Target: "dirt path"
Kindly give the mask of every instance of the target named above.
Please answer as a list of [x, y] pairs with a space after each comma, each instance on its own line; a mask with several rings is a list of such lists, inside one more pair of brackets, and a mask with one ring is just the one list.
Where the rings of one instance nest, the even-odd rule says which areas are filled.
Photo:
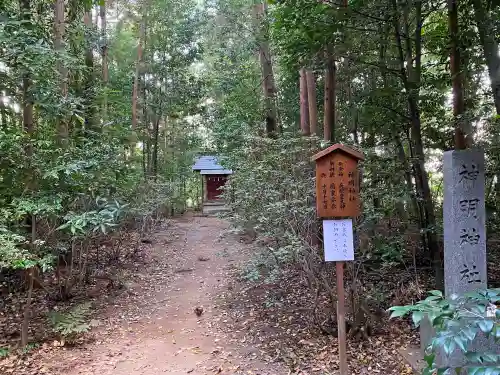
[[[174, 221], [167, 229], [161, 231], [155, 236], [151, 266], [135, 275], [134, 280], [128, 283], [127, 292], [113, 301], [113, 305], [97, 320], [102, 323], [95, 342], [83, 348], [68, 350], [61, 359], [52, 363], [50, 371], [55, 374], [76, 375], [88, 374], [109, 375], [209, 374], [217, 373], [228, 374], [287, 374], [289, 371], [259, 361], [250, 348], [244, 348], [237, 332], [227, 332], [227, 324], [231, 318], [223, 311], [221, 297], [230, 288], [237, 265], [247, 257], [250, 249], [229, 235], [224, 235], [228, 223], [215, 218], [190, 217]], [[203, 308], [203, 313], [199, 318], [194, 311], [197, 306]]]

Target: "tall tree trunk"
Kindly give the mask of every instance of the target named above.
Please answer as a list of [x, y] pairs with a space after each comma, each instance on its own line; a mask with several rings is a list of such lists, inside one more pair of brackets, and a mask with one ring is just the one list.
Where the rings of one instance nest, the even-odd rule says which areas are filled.
[[[421, 14], [422, 4], [420, 0], [414, 1], [415, 11], [415, 31], [414, 35], [415, 53], [414, 60], [412, 54], [412, 47], [408, 16], [409, 12], [408, 6], [403, 10], [404, 24], [404, 33], [401, 33], [397, 0], [393, 0], [392, 3], [394, 12], [393, 17], [394, 33], [399, 55], [401, 77], [407, 98], [410, 122], [411, 146], [413, 150], [413, 168], [417, 191], [422, 203], [424, 221], [421, 225], [426, 234], [427, 245], [432, 261], [435, 277], [436, 287], [440, 289], [444, 288], [444, 277], [439, 243], [435, 232], [436, 222], [434, 210], [434, 205], [427, 172], [425, 166], [425, 155], [422, 137], [419, 103], [419, 93], [421, 80], [422, 34], [422, 19]], [[406, 43], [404, 49], [401, 35], [405, 35]], [[413, 68], [412, 61], [416, 61]]]
[[317, 133], [317, 127], [318, 119], [317, 106], [316, 85], [316, 81], [314, 73], [312, 70], [306, 70], [307, 90], [308, 97], [309, 115], [310, 130], [311, 134], [316, 135]]
[[490, 14], [486, 9], [483, 0], [471, 0], [474, 11], [475, 19], [476, 23], [488, 70], [495, 107], [497, 115], [500, 115], [500, 59], [498, 43], [495, 38], [494, 28]]
[[[152, 167], [152, 172], [154, 177], [154, 181], [157, 182], [158, 172], [158, 160], [160, 124], [161, 119], [163, 115], [163, 98], [164, 94], [162, 92], [161, 81], [160, 83], [159, 92], [158, 96], [159, 96], [158, 110], [157, 111], [154, 119], [153, 130], [153, 144]], [[163, 63], [167, 62], [166, 61], [166, 56], [164, 55]]]
[[149, 124], [147, 124], [147, 128], [145, 131], [145, 135], [146, 155], [146, 177], [150, 177], [152, 173], [151, 152], [151, 132], [149, 126]]
[[267, 13], [267, 3], [265, 0], [256, 5], [256, 18], [258, 22], [258, 30], [257, 30], [259, 49], [259, 58], [262, 74], [262, 82], [265, 106], [265, 110], [266, 132], [268, 136], [272, 136], [276, 132], [277, 124], [276, 95], [276, 91], [272, 60], [269, 43], [269, 37], [265, 18]]
[[[406, 188], [406, 192], [410, 197], [410, 202], [406, 203], [412, 206], [414, 217], [419, 217], [419, 207], [415, 192], [411, 170], [398, 127], [398, 122], [394, 123], [392, 130], [394, 137], [394, 141], [396, 152], [396, 161], [400, 163], [403, 172]], [[380, 67], [391, 67], [391, 65], [387, 59], [387, 52], [389, 39], [391, 30], [391, 26], [388, 17], [385, 23], [381, 25], [380, 34], [380, 38], [379, 63]], [[396, 204], [396, 209], [403, 220], [403, 222], [408, 220], [408, 210], [405, 205]], [[390, 85], [386, 69], [380, 69], [380, 73], [382, 77], [383, 86], [384, 90], [390, 90]], [[394, 184], [399, 185], [401, 174], [396, 174], [395, 177], [397, 179]], [[408, 120], [405, 116], [404, 120]], [[401, 208], [403, 205], [403, 211]]]
[[407, 192], [410, 194], [410, 200], [413, 211], [415, 217], [419, 217], [419, 209], [418, 202], [416, 198], [414, 186], [410, 167], [401, 139], [399, 135], [395, 129], [395, 141], [397, 152], [397, 160], [401, 163], [404, 174]]
[[[500, 115], [500, 57], [498, 44], [495, 35], [495, 28], [493, 24], [491, 15], [484, 4], [483, 0], [471, 0], [474, 11], [475, 22], [477, 27], [481, 45], [483, 49], [484, 56], [486, 63], [490, 80], [492, 94], [497, 115]], [[496, 173], [495, 194], [495, 198], [498, 210], [500, 210], [500, 172]], [[497, 119], [495, 124], [497, 130], [500, 123]], [[497, 143], [499, 137], [497, 135]]]
[[150, 116], [148, 116], [148, 112], [146, 102], [147, 104], [147, 92], [145, 82], [143, 82], [142, 89], [142, 97], [143, 95], [142, 104], [142, 126], [143, 142], [146, 147], [146, 172], [147, 176], [151, 176], [151, 137], [150, 120]]
[[448, 0], [448, 12], [449, 24], [450, 42], [450, 67], [452, 83], [454, 124], [455, 130], [454, 141], [456, 149], [464, 149], [472, 146], [472, 130], [464, 117], [465, 109], [463, 78], [463, 73], [461, 68], [461, 64], [459, 46], [458, 9], [457, 0]]
[[[23, 74], [22, 85], [23, 100], [22, 109], [22, 117], [23, 131], [27, 134], [28, 138], [25, 148], [26, 157], [30, 158], [33, 154], [34, 119], [33, 112], [33, 99], [31, 93], [32, 82], [31, 77], [28, 71]], [[30, 0], [20, 0], [20, 8], [23, 13], [22, 19], [25, 21], [31, 22], [31, 4]], [[32, 176], [29, 177], [31, 180]]]
[[[23, 101], [22, 104], [22, 118], [23, 130], [26, 134], [28, 138], [25, 145], [25, 153], [28, 160], [29, 166], [26, 177], [26, 186], [29, 190], [33, 189], [34, 181], [34, 177], [31, 165], [31, 160], [33, 156], [34, 123], [33, 108], [33, 99], [31, 94], [32, 82], [30, 74], [27, 70], [23, 75], [22, 84]], [[28, 343], [28, 337], [29, 325], [31, 317], [31, 310], [32, 294], [34, 282], [33, 277], [33, 273], [34, 267], [28, 270], [29, 280], [29, 284], [28, 297], [24, 309], [24, 316], [21, 331], [21, 344], [25, 347]], [[31, 28], [31, 0], [20, 0], [19, 3], [22, 14], [22, 18], [26, 23], [26, 27]], [[32, 234], [32, 239], [31, 243], [36, 240], [36, 236]], [[35, 224], [33, 220], [32, 230]]]
[[29, 343], [29, 325], [31, 318], [31, 313], [32, 297], [34, 286], [34, 273], [35, 267], [33, 267], [28, 270], [28, 280], [29, 284], [28, 291], [28, 295], [26, 300], [26, 304], [24, 308], [23, 316], [23, 320], [21, 332], [21, 346], [26, 347]]
[[108, 74], [108, 56], [107, 33], [107, 29], [106, 6], [106, 0], [102, 0], [100, 7], [101, 29], [101, 35], [102, 43], [101, 47], [102, 63], [102, 82], [104, 91], [103, 96], [103, 105], [102, 112], [103, 122], [106, 123], [107, 119], [108, 100], [107, 96]]
[[[135, 72], [133, 88], [132, 101], [132, 131], [136, 131], [138, 123], [138, 108], [139, 86], [139, 82], [142, 71], [143, 55], [143, 45], [145, 37], [145, 29], [146, 25], [145, 14], [146, 0], [143, 0], [142, 19], [140, 25], [139, 37], [137, 49], [137, 54], [135, 66]], [[133, 153], [135, 149], [135, 143], [131, 145], [131, 152]]]
[[147, 140], [144, 136], [143, 138], [142, 145], [142, 162], [143, 174], [144, 180], [147, 180], [147, 169], [146, 150]]
[[0, 99], [0, 106], [1, 124], [1, 129], [6, 132], [9, 126], [8, 125], [8, 120], [7, 109], [5, 104], [2, 99], [1, 101]]
[[[357, 130], [358, 122], [358, 112], [354, 105], [353, 92], [353, 74], [351, 71], [351, 64], [352, 66], [351, 58], [348, 56], [344, 61], [340, 68], [344, 73], [344, 80], [342, 84], [345, 94], [345, 101], [347, 104], [347, 112], [344, 117], [347, 127], [355, 139], [355, 133]], [[361, 143], [364, 144], [366, 140], [369, 144], [373, 144], [373, 148], [375, 145], [375, 132], [367, 132], [361, 131]], [[339, 118], [339, 114], [337, 111], [336, 118], [337, 123]]]
[[159, 138], [159, 130], [160, 116], [158, 116], [155, 120], [153, 132], [153, 145], [152, 166], [152, 171], [154, 178], [155, 182], [157, 180], [158, 172], [158, 150], [159, 144], [158, 146]]
[[65, 47], [64, 43], [65, 29], [65, 5], [64, 0], [57, 0], [55, 5], [54, 20], [54, 46], [56, 51], [59, 55], [57, 58], [57, 63], [56, 67], [59, 74], [60, 86], [61, 93], [65, 96], [67, 93], [67, 84], [66, 80], [67, 70], [64, 65], [62, 58], [60, 54], [64, 52]]
[[304, 67], [300, 71], [300, 124], [301, 130], [303, 135], [308, 136], [310, 135], [309, 112], [307, 85], [306, 71]]
[[142, 100], [141, 104], [142, 110], [142, 130], [147, 141], [146, 143], [147, 159], [147, 175], [151, 176], [152, 169], [151, 156], [151, 139], [152, 141], [151, 133], [151, 121], [152, 117], [150, 114], [148, 107], [148, 98], [150, 93], [147, 86], [145, 76], [146, 78], [147, 55], [146, 57], [147, 45], [148, 19], [147, 8], [144, 8], [143, 19], [143, 45], [141, 67], [140, 76], [140, 80], [142, 92]]
[[[67, 70], [64, 64], [63, 58], [61, 55], [64, 51], [65, 47], [64, 45], [65, 27], [65, 7], [64, 0], [57, 0], [55, 5], [54, 24], [54, 45], [55, 49], [58, 54], [57, 59], [56, 68], [59, 74], [60, 86], [61, 95], [65, 98], [67, 95], [68, 90], [67, 83]], [[67, 147], [68, 139], [68, 125], [66, 116], [62, 116], [58, 119], [57, 130], [57, 138], [59, 146], [63, 147]]]
[[94, 12], [95, 10], [95, 16], [94, 25], [95, 23], [96, 27], [98, 27], [99, 21], [100, 12], [99, 9], [99, 5], [95, 5]]
[[336, 120], [335, 116], [336, 108], [336, 90], [335, 86], [336, 82], [336, 65], [334, 59], [328, 55], [325, 69], [324, 86], [324, 140], [329, 141], [333, 143], [335, 142], [335, 130]]
[[92, 43], [90, 39], [91, 31], [93, 29], [92, 16], [92, 5], [86, 5], [84, 16], [84, 22], [86, 30], [85, 64], [87, 69], [85, 83], [84, 95], [85, 115], [85, 124], [86, 130], [96, 131], [94, 101], [95, 97], [94, 88], [94, 63]]
[[165, 115], [164, 117], [163, 136], [164, 140], [163, 141], [164, 145], [163, 160], [165, 166], [169, 165], [168, 164], [168, 147], [169, 149], [168, 140], [167, 128], [169, 124], [168, 123], [168, 116]]

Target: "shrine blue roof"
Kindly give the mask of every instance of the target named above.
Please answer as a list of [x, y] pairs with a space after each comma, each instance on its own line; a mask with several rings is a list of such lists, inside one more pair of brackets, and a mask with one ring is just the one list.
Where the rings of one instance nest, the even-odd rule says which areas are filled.
[[[232, 174], [232, 171], [225, 168], [219, 164], [219, 159], [215, 156], [201, 156], [196, 159], [194, 164], [192, 168], [193, 171], [201, 171], [206, 172], [202, 174], [213, 174], [216, 170], [218, 174]], [[211, 173], [207, 171], [215, 171]]]

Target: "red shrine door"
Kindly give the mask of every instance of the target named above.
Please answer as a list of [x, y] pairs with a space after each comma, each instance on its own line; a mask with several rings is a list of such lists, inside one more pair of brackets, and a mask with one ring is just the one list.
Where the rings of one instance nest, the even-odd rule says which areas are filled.
[[207, 180], [207, 200], [213, 200], [220, 199], [220, 195], [222, 191], [218, 189], [222, 187], [225, 185], [227, 177], [226, 175], [207, 175], [206, 182]]

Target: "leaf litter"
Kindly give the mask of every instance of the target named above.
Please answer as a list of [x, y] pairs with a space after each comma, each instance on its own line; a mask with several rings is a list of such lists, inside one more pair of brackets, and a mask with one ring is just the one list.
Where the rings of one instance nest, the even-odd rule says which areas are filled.
[[[301, 278], [292, 270], [286, 271], [275, 283], [256, 285], [239, 279], [239, 266], [250, 258], [256, 249], [252, 245], [243, 244], [231, 235], [225, 235], [228, 223], [214, 218], [198, 218], [188, 217], [177, 220], [157, 233], [152, 244], [142, 244], [150, 247], [147, 260], [125, 275], [124, 282], [128, 287], [118, 295], [98, 295], [95, 305], [101, 307], [95, 310], [92, 319], [93, 329], [74, 347], [51, 345], [42, 338], [42, 344], [27, 353], [9, 355], [0, 361], [0, 373], [31, 374], [139, 374], [178, 373], [207, 374], [211, 373], [234, 374], [338, 374], [337, 337], [324, 335], [312, 325], [309, 317], [311, 296]], [[348, 341], [348, 361], [351, 374], [411, 374], [411, 369], [400, 360], [399, 348], [418, 341], [416, 332], [403, 322], [387, 324], [367, 341]], [[204, 305], [203, 314], [199, 317], [193, 310]], [[176, 272], [176, 270], [193, 268], [192, 272]]]

